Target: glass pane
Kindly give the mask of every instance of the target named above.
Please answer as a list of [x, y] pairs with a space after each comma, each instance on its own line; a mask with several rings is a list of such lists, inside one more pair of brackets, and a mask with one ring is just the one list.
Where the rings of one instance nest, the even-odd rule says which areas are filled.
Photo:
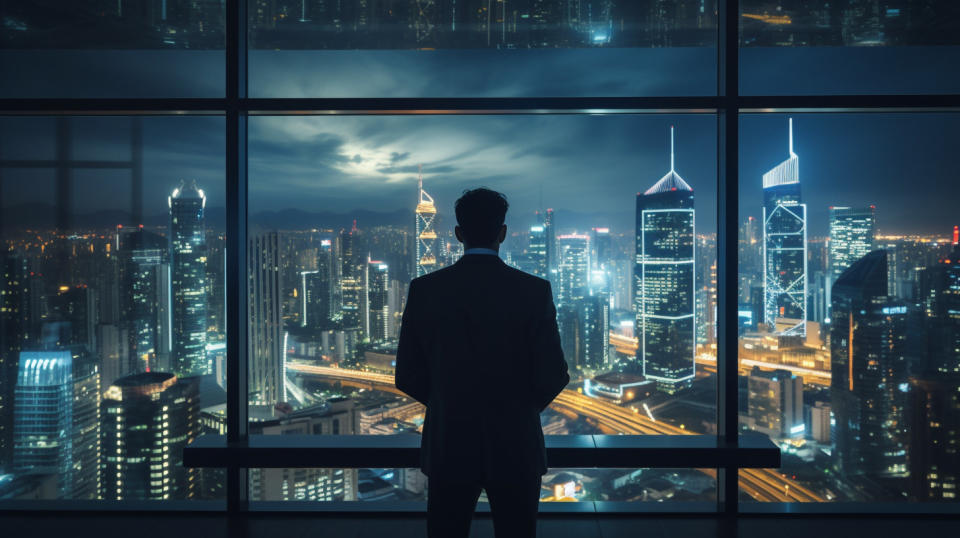
[[0, 30], [0, 68], [5, 74], [0, 80], [0, 98], [19, 97], [69, 98], [94, 97], [219, 97], [224, 95], [225, 65], [224, 2], [218, 0], [133, 2], [128, 0], [67, 2], [55, 0], [32, 0], [28, 2], [4, 2]]
[[[716, 119], [711, 115], [569, 115], [555, 116], [252, 117], [250, 121], [250, 174], [251, 432], [269, 434], [373, 434], [420, 433], [426, 408], [393, 386], [397, 337], [411, 279], [458, 261], [463, 248], [454, 235], [454, 202], [465, 189], [484, 185], [507, 194], [511, 206], [507, 216], [508, 236], [499, 254], [507, 264], [552, 281], [564, 354], [571, 372], [571, 383], [540, 417], [544, 434], [715, 434]], [[713, 478], [698, 471], [647, 470], [630, 478], [627, 471], [587, 469], [567, 473], [616, 501], [634, 497], [617, 489], [649, 478], [697, 482], [714, 498]], [[422, 499], [422, 487], [404, 489], [416, 470], [360, 470], [310, 471], [304, 488], [326, 484], [358, 485], [336, 494], [346, 500], [363, 499], [363, 483], [396, 480], [396, 498]], [[251, 490], [259, 500], [297, 500], [294, 491], [275, 484]], [[262, 471], [265, 481], [298, 475], [292, 470]], [[676, 159], [672, 159], [671, 133], [675, 136]], [[700, 493], [677, 498], [703, 500]]]
[[223, 480], [217, 473], [182, 467], [182, 448], [203, 432], [225, 432], [224, 259], [224, 120], [216, 117], [104, 117], [0, 117], [0, 235], [4, 244], [0, 254], [0, 463], [0, 499], [150, 500], [223, 499]]
[[740, 300], [740, 405], [742, 429], [763, 433], [782, 446], [783, 468], [767, 472], [767, 484], [742, 482], [744, 493], [759, 501], [956, 501], [960, 467], [956, 449], [960, 441], [960, 282], [956, 200], [951, 136], [960, 125], [958, 114], [867, 114], [752, 115], [742, 118], [741, 157]]
[[716, 93], [716, 2], [712, 0], [673, 2], [615, 2], [607, 0], [433, 0], [398, 2], [302, 0], [298, 2], [249, 1], [250, 91], [253, 97], [477, 97], [710, 95]]
[[960, 76], [954, 67], [960, 60], [960, 4], [952, 0], [925, 0], [921, 1], [823, 0], [806, 1], [792, 0], [745, 0], [741, 2], [741, 94], [753, 95], [928, 93], [955, 93], [960, 87]]

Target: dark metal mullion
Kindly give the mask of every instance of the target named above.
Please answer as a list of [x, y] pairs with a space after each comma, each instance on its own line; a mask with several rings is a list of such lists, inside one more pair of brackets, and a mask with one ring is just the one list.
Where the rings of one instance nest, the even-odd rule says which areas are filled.
[[[717, 360], [718, 386], [718, 441], [735, 447], [739, 445], [738, 426], [737, 340], [738, 242], [738, 187], [739, 63], [739, 0], [720, 0], [718, 8], [718, 92], [721, 102], [717, 117], [718, 167], [718, 195], [717, 199], [718, 231], [717, 248], [718, 264], [718, 337]], [[718, 500], [722, 513], [732, 518], [738, 513], [739, 481], [739, 469], [733, 465], [718, 469]]]
[[[242, 105], [247, 93], [246, 50], [247, 0], [233, 0], [226, 3], [226, 78], [225, 82], [226, 174], [226, 203], [227, 207], [226, 240], [227, 364], [227, 443], [244, 443], [248, 438], [247, 358], [247, 323], [248, 301], [246, 276], [247, 184], [247, 117]], [[227, 509], [232, 517], [248, 510], [248, 474], [245, 468], [230, 467], [226, 469], [227, 479], [226, 487]]]

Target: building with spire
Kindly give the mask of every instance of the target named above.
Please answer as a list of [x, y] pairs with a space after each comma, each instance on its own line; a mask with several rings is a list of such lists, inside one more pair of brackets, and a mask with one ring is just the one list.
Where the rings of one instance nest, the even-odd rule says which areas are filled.
[[763, 175], [763, 275], [764, 285], [763, 308], [763, 322], [779, 334], [805, 337], [807, 313], [807, 223], [806, 205], [802, 203], [798, 167], [798, 157], [793, 150], [792, 118], [789, 119], [789, 133], [788, 158]]
[[170, 214], [171, 311], [172, 363], [174, 372], [179, 377], [187, 377], [212, 373], [212, 366], [206, 357], [207, 305], [205, 218], [204, 214], [206, 198], [203, 190], [198, 187], [195, 181], [181, 183], [168, 198]]
[[434, 227], [434, 223], [437, 213], [433, 198], [423, 189], [422, 165], [418, 177], [418, 201], [415, 211], [415, 239], [416, 243], [414, 263], [417, 277], [430, 273], [437, 268], [437, 235]]
[[636, 333], [639, 340], [637, 363], [644, 376], [657, 382], [659, 389], [669, 393], [676, 392], [691, 382], [695, 372], [695, 219], [693, 190], [675, 171], [673, 127], [671, 127], [670, 171], [646, 191], [637, 195], [636, 206], [636, 255], [634, 269]]

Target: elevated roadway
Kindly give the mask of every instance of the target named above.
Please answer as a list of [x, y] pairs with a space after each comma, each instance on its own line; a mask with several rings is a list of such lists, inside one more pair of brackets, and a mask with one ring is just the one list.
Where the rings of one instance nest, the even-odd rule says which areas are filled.
[[[683, 435], [692, 433], [682, 428], [650, 419], [645, 415], [612, 403], [592, 398], [575, 391], [567, 389], [561, 392], [550, 406], [566, 416], [576, 415], [585, 417], [604, 433], [639, 435]], [[774, 469], [740, 469], [740, 488], [759, 502], [822, 502], [826, 500], [798, 483], [785, 477]], [[316, 376], [339, 381], [345, 385], [404, 394], [395, 387], [394, 376], [348, 369], [288, 363], [286, 367], [288, 371], [311, 376]], [[703, 469], [704, 473], [716, 477], [716, 469]]]

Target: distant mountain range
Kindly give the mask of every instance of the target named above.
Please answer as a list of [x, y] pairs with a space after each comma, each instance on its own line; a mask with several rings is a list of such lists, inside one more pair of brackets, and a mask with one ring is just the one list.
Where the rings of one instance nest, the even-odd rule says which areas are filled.
[[[413, 211], [399, 210], [382, 212], [360, 209], [341, 213], [329, 211], [312, 212], [299, 209], [282, 210], [257, 212], [251, 215], [249, 221], [252, 228], [291, 230], [318, 228], [349, 229], [355, 219], [360, 229], [378, 226], [400, 226], [413, 227]], [[29, 229], [52, 229], [56, 222], [55, 206], [51, 204], [34, 203], [12, 206], [4, 209], [0, 214], [3, 229], [7, 231]], [[615, 231], [627, 231], [633, 228], [633, 216], [627, 212], [609, 213], [585, 213], [557, 210], [555, 220], [559, 231], [575, 228], [584, 232], [595, 226], [609, 226]], [[127, 225], [138, 224], [133, 222], [129, 212], [116, 210], [106, 210], [88, 213], [77, 213], [69, 216], [69, 228], [79, 230], [112, 228], [119, 224]], [[207, 207], [206, 212], [207, 227], [216, 230], [222, 230], [226, 220], [225, 207]], [[142, 223], [148, 227], [164, 227], [168, 225], [168, 214], [162, 213], [146, 217]], [[527, 219], [517, 215], [510, 215], [507, 222], [525, 226], [533, 218]], [[454, 215], [439, 215], [442, 221], [454, 222]]]
[[[390, 212], [380, 212], [365, 210], [358, 210], [342, 213], [325, 211], [311, 212], [296, 209], [259, 212], [251, 215], [249, 223], [253, 226], [273, 229], [350, 228], [356, 219], [358, 227], [413, 224], [413, 211], [401, 210]], [[3, 230], [40, 229], [51, 229], [57, 221], [55, 207], [49, 204], [35, 203], [7, 207], [0, 214]], [[166, 213], [146, 216], [141, 223], [134, 223], [129, 211], [105, 210], [96, 212], [71, 214], [68, 221], [70, 228], [80, 230], [85, 229], [112, 228], [119, 224], [127, 225], [142, 224], [148, 227], [158, 227], [167, 226], [169, 217]], [[206, 223], [212, 229], [222, 229], [226, 221], [226, 212], [224, 207], [207, 207], [206, 212]]]

